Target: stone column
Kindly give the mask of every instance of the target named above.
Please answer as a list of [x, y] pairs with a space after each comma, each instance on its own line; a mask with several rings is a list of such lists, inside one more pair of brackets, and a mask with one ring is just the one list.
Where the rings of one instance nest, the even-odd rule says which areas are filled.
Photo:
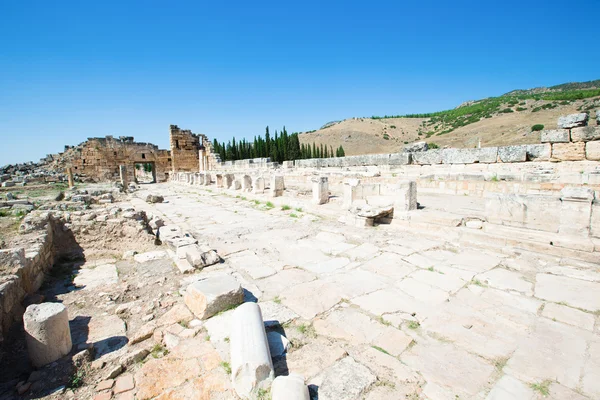
[[283, 195], [284, 187], [284, 180], [283, 176], [279, 175], [274, 175], [271, 179], [270, 189], [269, 194], [270, 197], [279, 197]]
[[253, 184], [252, 182], [253, 189], [253, 193], [256, 194], [263, 194], [265, 189], [265, 183], [264, 178], [263, 178], [259, 176], [253, 178]]
[[417, 209], [417, 185], [415, 181], [400, 181], [396, 189], [397, 193], [394, 204], [394, 211], [408, 211]]
[[222, 188], [223, 186], [223, 175], [221, 174], [216, 174], [216, 184], [218, 188]]
[[272, 382], [271, 391], [272, 400], [310, 400], [309, 392], [302, 376], [297, 374], [292, 373], [287, 376], [279, 376]]
[[27, 347], [30, 359], [33, 365], [38, 368], [61, 358], [70, 352], [72, 345], [69, 323], [68, 313], [66, 308], [63, 304], [57, 303], [43, 303], [31, 305], [27, 308], [23, 317]]
[[261, 388], [267, 388], [274, 377], [274, 372], [268, 343], [261, 311], [257, 303], [247, 302], [238, 307], [233, 313], [230, 340], [230, 346], [232, 381], [234, 388], [239, 396], [243, 398], [249, 398]]
[[199, 150], [199, 172], [203, 172], [205, 170], [204, 159], [205, 150]]
[[234, 178], [235, 178], [233, 174], [225, 174], [225, 187], [228, 189], [232, 188], [234, 180]]
[[240, 190], [242, 188], [242, 184], [240, 180], [241, 179], [234, 179], [232, 183], [231, 188], [235, 190]]
[[206, 186], [210, 185], [212, 179], [211, 174], [207, 173], [204, 173], [204, 178], [203, 185]]
[[317, 177], [312, 179], [312, 192], [313, 196], [312, 201], [315, 204], [319, 205], [327, 203], [329, 199], [328, 181], [328, 177]]
[[590, 235], [590, 229], [592, 206], [592, 202], [594, 199], [594, 191], [588, 188], [582, 187], [565, 187], [561, 192], [561, 206], [560, 215], [559, 234], [580, 236], [587, 237]]
[[120, 180], [124, 190], [127, 190], [128, 186], [128, 182], [127, 169], [125, 165], [121, 165], [120, 164], [119, 169]]
[[73, 188], [74, 186], [74, 180], [72, 167], [68, 167], [66, 170], [68, 180], [68, 184], [69, 188]]
[[343, 204], [343, 209], [349, 209], [352, 205], [352, 204], [357, 198], [358, 193], [358, 188], [360, 184], [360, 180], [356, 179], [348, 179], [344, 181]]
[[248, 175], [244, 175], [242, 178], [242, 190], [245, 192], [250, 192], [252, 189], [252, 180], [250, 176]]

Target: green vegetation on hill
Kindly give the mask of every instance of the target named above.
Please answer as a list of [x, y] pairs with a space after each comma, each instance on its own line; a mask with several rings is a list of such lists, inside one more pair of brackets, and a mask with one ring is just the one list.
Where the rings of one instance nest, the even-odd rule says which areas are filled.
[[[451, 132], [455, 129], [477, 122], [484, 118], [490, 118], [493, 114], [514, 112], [515, 105], [524, 105], [523, 100], [548, 101], [561, 103], [547, 103], [531, 110], [535, 112], [544, 109], [556, 108], [558, 104], [565, 105], [573, 101], [600, 96], [600, 89], [580, 89], [553, 91], [537, 93], [509, 94], [497, 97], [493, 97], [473, 102], [467, 105], [450, 110], [429, 113], [388, 116], [372, 116], [371, 119], [405, 118], [430, 118], [423, 122], [423, 129], [427, 131], [427, 138], [434, 134], [441, 135]], [[576, 84], [563, 84], [565, 88]], [[521, 106], [519, 111], [524, 109]]]

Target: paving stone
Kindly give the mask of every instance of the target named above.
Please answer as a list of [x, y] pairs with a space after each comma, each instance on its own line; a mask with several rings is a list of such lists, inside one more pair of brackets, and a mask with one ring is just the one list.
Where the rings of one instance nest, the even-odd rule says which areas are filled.
[[192, 284], [187, 288], [184, 297], [185, 303], [196, 316], [202, 320], [207, 319], [218, 313], [229, 309], [242, 303], [244, 298], [242, 287], [235, 278], [230, 275], [223, 274], [223, 275], [205, 279]]
[[466, 284], [465, 280], [453, 276], [434, 269], [434, 271], [422, 270], [418, 270], [410, 274], [410, 278], [411, 278], [450, 293], [456, 292]]
[[536, 394], [529, 386], [515, 378], [505, 374], [494, 386], [486, 398], [486, 400], [498, 400], [513, 399], [532, 400], [536, 398]]
[[261, 280], [257, 280], [256, 283], [263, 292], [266, 297], [274, 297], [281, 294], [289, 288], [308, 282], [312, 281], [317, 277], [313, 273], [297, 268], [292, 268], [288, 269], [285, 269], [276, 273], [276, 274]]
[[472, 250], [463, 251], [446, 260], [446, 263], [457, 268], [464, 269], [480, 273], [491, 269], [498, 265], [502, 260], [502, 258], [489, 254]]
[[332, 284], [335, 285], [342, 294], [343, 298], [348, 299], [378, 290], [389, 285], [385, 282], [385, 278], [380, 275], [360, 269], [353, 269], [355, 270], [341, 272], [341, 271], [323, 278], [323, 280]]
[[88, 291], [99, 286], [106, 286], [118, 283], [118, 278], [117, 269], [115, 264], [106, 264], [104, 265], [98, 266], [91, 269], [84, 268], [79, 270], [78, 274], [74, 278], [73, 282], [76, 287], [81, 288]]
[[318, 275], [331, 273], [336, 271], [346, 266], [350, 263], [350, 259], [343, 257], [338, 257], [336, 258], [332, 258], [326, 261], [311, 263], [304, 264], [303, 268]]
[[99, 391], [107, 390], [112, 388], [114, 383], [114, 380], [112, 379], [109, 379], [102, 381], [96, 385], [96, 390]]
[[396, 286], [404, 292], [416, 299], [427, 304], [440, 304], [446, 302], [449, 297], [449, 293], [435, 287], [412, 278], [411, 276], [400, 281]]
[[155, 260], [164, 259], [168, 256], [166, 251], [150, 251], [152, 252], [140, 253], [142, 254], [137, 254], [134, 256], [134, 260], [139, 263], [142, 263]]
[[433, 311], [432, 307], [420, 302], [408, 295], [398, 289], [389, 288], [379, 290], [372, 293], [354, 298], [352, 302], [370, 313], [378, 316], [387, 313], [401, 312], [418, 315], [418, 318], [424, 318]]
[[402, 355], [401, 360], [411, 368], [419, 370], [424, 379], [429, 383], [434, 383], [461, 397], [468, 398], [475, 395], [485, 388], [496, 368], [477, 357], [463, 350], [456, 349], [452, 344], [418, 343]]
[[311, 378], [324, 369], [332, 365], [346, 355], [346, 351], [337, 344], [333, 344], [327, 341], [317, 339], [288, 354], [285, 361], [288, 369], [303, 376], [307, 379]]
[[134, 379], [133, 375], [129, 374], [125, 375], [123, 375], [118, 378], [117, 379], [114, 386], [113, 392], [116, 394], [132, 390], [135, 386]]
[[314, 281], [301, 284], [287, 290], [282, 296], [282, 300], [285, 305], [294, 311], [304, 319], [311, 319], [322, 312], [326, 311], [339, 302], [342, 298], [342, 294], [335, 285], [319, 280]]
[[366, 271], [372, 272], [380, 276], [390, 278], [393, 280], [400, 280], [415, 270], [416, 268], [404, 261], [400, 255], [392, 253], [384, 253], [363, 264], [360, 268]]
[[517, 291], [529, 296], [533, 294], [533, 284], [525, 280], [523, 275], [519, 273], [500, 268], [497, 268], [475, 276], [475, 278], [490, 286], [504, 290], [512, 290]]
[[110, 392], [105, 392], [97, 394], [96, 394], [93, 399], [94, 400], [110, 400], [112, 396], [112, 393]]
[[368, 368], [358, 363], [350, 357], [346, 357], [324, 370], [321, 375], [312, 379], [309, 383], [319, 382], [319, 400], [351, 400], [358, 399], [361, 394], [371, 385], [376, 381], [376, 376], [372, 374]]
[[200, 375], [201, 371], [198, 361], [194, 359], [175, 359], [169, 358], [155, 359], [151, 358], [135, 373], [135, 380], [138, 388], [136, 396], [142, 400], [153, 398], [165, 392], [167, 389], [176, 387], [191, 379]]
[[244, 271], [254, 279], [258, 279], [267, 277], [273, 275], [277, 272], [275, 269], [268, 266], [253, 252], [248, 250], [234, 255], [227, 259], [227, 262], [235, 268]]
[[586, 281], [547, 274], [536, 274], [535, 296], [539, 298], [559, 303], [563, 302], [571, 306], [581, 308], [593, 312], [600, 310], [600, 283]]
[[[582, 375], [583, 392], [592, 398], [600, 398], [600, 360], [597, 355], [600, 354], [600, 342], [597, 338], [590, 343], [588, 352], [589, 356], [585, 363]], [[571, 368], [567, 364], [566, 368]], [[564, 397], [567, 398], [574, 398], [572, 397]], [[572, 387], [570, 388], [577, 389]]]
[[547, 303], [542, 311], [542, 315], [548, 318], [584, 329], [591, 331], [593, 331], [595, 319], [593, 315], [570, 307], [552, 303]]
[[367, 260], [373, 258], [380, 250], [378, 247], [369, 243], [364, 243], [348, 251], [343, 254], [351, 260]]
[[517, 349], [504, 368], [505, 372], [524, 381], [531, 382], [543, 381], [547, 379], [554, 380], [570, 388], [576, 388], [579, 383], [580, 376], [586, 357], [586, 337], [591, 338], [591, 333], [569, 326], [538, 318], [530, 334], [521, 341]]
[[261, 308], [262, 313], [264, 322], [266, 327], [270, 327], [283, 325], [298, 318], [298, 314], [281, 304], [273, 301], [268, 301], [266, 302], [260, 302], [259, 304]]

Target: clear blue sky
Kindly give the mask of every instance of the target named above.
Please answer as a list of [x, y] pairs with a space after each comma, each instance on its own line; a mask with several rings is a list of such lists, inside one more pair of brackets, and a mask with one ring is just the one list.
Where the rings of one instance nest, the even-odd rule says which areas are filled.
[[266, 125], [276, 130], [285, 124], [289, 132], [316, 129], [328, 121], [360, 116], [436, 111], [451, 108], [464, 101], [502, 94], [510, 90], [600, 78], [600, 56], [596, 44], [598, 37], [598, 1], [425, 1], [212, 1], [50, 1], [0, 0], [0, 164], [34, 160], [94, 136], [127, 135], [167, 148], [169, 123], [223, 140], [261, 135]]

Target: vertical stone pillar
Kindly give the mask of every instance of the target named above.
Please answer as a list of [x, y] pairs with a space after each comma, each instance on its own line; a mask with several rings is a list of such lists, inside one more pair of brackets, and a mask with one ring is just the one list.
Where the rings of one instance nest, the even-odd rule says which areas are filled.
[[119, 168], [120, 181], [124, 191], [126, 191], [128, 187], [128, 182], [127, 169], [125, 165], [120, 165]]
[[72, 167], [68, 167], [66, 170], [68, 180], [68, 184], [69, 188], [73, 188], [74, 186], [74, 180]]
[[245, 192], [250, 192], [252, 189], [252, 178], [248, 175], [244, 175], [242, 178], [242, 190]]
[[203, 185], [206, 186], [210, 185], [212, 180], [211, 174], [207, 173], [204, 173], [204, 178]]
[[250, 398], [257, 393], [259, 389], [267, 388], [274, 377], [274, 372], [267, 338], [260, 308], [257, 303], [247, 302], [238, 307], [233, 313], [230, 340], [231, 369], [233, 386], [240, 398]]
[[287, 376], [279, 376], [272, 382], [271, 391], [272, 400], [310, 400], [309, 392], [302, 376], [297, 374], [292, 373]]
[[263, 177], [258, 176], [253, 178], [252, 187], [253, 185], [253, 193], [256, 194], [263, 194], [265, 189], [265, 181]]
[[351, 207], [353, 202], [357, 199], [358, 193], [358, 189], [360, 184], [360, 180], [356, 179], [348, 179], [344, 181], [343, 202], [343, 208], [348, 209]]
[[594, 199], [594, 191], [588, 188], [582, 187], [565, 187], [561, 192], [561, 206], [560, 215], [559, 234], [571, 235], [588, 237], [590, 234], [590, 230], [592, 206], [592, 202]]
[[417, 209], [417, 185], [415, 181], [400, 181], [396, 189], [398, 194], [395, 197], [394, 207], [394, 211], [408, 211]]
[[202, 172], [206, 170], [205, 164], [205, 150], [199, 150], [199, 172]]
[[274, 175], [271, 179], [270, 189], [269, 193], [270, 197], [279, 197], [283, 195], [284, 187], [284, 180], [283, 176], [279, 175]]
[[216, 174], [216, 184], [218, 188], [222, 188], [223, 186], [223, 175], [221, 174]]
[[234, 178], [235, 178], [233, 174], [225, 174], [225, 187], [228, 189], [232, 188], [234, 180]]
[[312, 203], [319, 205], [327, 203], [329, 199], [328, 178], [323, 176], [321, 177], [316, 177], [312, 179], [312, 196], [313, 194]]
[[27, 347], [30, 359], [33, 365], [38, 368], [52, 362], [57, 360], [70, 352], [72, 345], [67, 308], [63, 304], [57, 303], [44, 303], [31, 305], [27, 308], [23, 317]]

